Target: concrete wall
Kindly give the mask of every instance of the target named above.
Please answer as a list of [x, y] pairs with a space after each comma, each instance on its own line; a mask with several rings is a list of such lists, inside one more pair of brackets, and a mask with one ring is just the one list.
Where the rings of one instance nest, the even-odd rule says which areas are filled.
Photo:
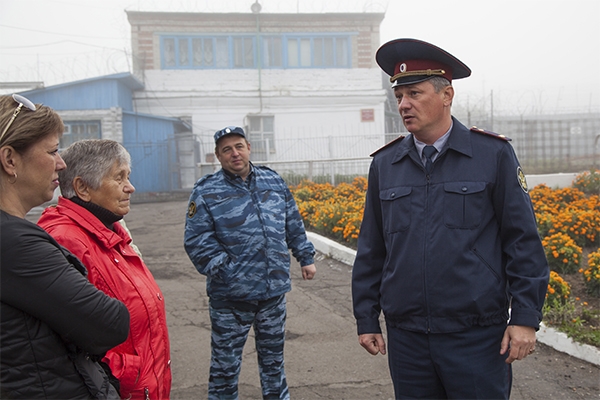
[[119, 107], [111, 107], [110, 109], [90, 110], [75, 110], [57, 111], [58, 113], [64, 121], [86, 121], [99, 120], [101, 123], [101, 139], [108, 139], [123, 143], [123, 118], [122, 109]]
[[560, 173], [556, 174], [550, 174], [530, 175], [526, 175], [527, 184], [530, 190], [534, 187], [540, 184], [544, 184], [551, 188], [562, 188], [571, 186], [575, 178], [579, 173]]
[[[215, 131], [229, 125], [245, 126], [249, 115], [273, 116], [275, 125], [275, 141], [304, 138], [379, 134], [384, 131], [384, 93], [380, 83], [380, 71], [375, 69], [315, 70], [262, 70], [260, 80], [257, 70], [182, 70], [146, 71], [146, 90], [134, 93], [138, 112], [143, 113], [183, 117], [191, 121], [194, 133], [204, 145], [201, 162], [214, 148], [212, 137]], [[276, 152], [269, 156], [271, 160], [315, 158], [308, 148], [304, 151], [296, 147], [294, 156]], [[335, 156], [328, 150], [325, 158], [342, 157], [357, 143], [343, 140], [335, 150]], [[373, 111], [373, 121], [363, 121], [361, 117], [364, 109]], [[283, 148], [283, 143], [276, 144], [276, 148]]]

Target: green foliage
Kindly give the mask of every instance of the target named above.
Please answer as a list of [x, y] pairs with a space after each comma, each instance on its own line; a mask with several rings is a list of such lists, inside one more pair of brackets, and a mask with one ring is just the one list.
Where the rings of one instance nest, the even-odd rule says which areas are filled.
[[591, 295], [595, 297], [600, 297], [600, 247], [598, 251], [590, 253], [588, 257], [588, 268], [584, 270], [583, 268], [578, 271], [582, 273], [586, 288], [587, 292]]
[[600, 170], [596, 169], [592, 169], [592, 170], [584, 172], [576, 177], [574, 181], [572, 186], [580, 190], [586, 194], [591, 195], [596, 194], [600, 194]]
[[571, 237], [562, 233], [556, 233], [556, 234], [546, 237], [542, 241], [550, 269], [562, 273], [570, 273], [577, 272], [579, 268], [582, 251], [581, 247], [577, 246]]

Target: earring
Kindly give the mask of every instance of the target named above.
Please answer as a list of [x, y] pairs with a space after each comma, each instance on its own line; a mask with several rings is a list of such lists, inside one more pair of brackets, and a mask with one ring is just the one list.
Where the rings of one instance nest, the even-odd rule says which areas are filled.
[[11, 182], [9, 179], [9, 183], [13, 184], [16, 183], [17, 178], [17, 174], [15, 171], [14, 176], [14, 181]]

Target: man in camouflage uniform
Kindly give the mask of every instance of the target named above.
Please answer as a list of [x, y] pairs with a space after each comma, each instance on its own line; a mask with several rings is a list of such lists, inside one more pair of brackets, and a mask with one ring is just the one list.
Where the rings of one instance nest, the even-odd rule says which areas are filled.
[[285, 293], [291, 290], [289, 249], [301, 265], [303, 279], [312, 279], [316, 271], [314, 264], [314, 247], [307, 239], [303, 223], [294, 199], [282, 178], [268, 167], [254, 166], [250, 161], [250, 146], [241, 127], [227, 127], [215, 133], [215, 153], [223, 169], [203, 177], [196, 183], [190, 198], [186, 222], [184, 245], [191, 260], [200, 273], [207, 276], [206, 282], [212, 328], [209, 399], [238, 399], [238, 378], [241, 366], [243, 348], [251, 326], [254, 328], [263, 398], [288, 399], [289, 395], [284, 369], [283, 355], [286, 312]]

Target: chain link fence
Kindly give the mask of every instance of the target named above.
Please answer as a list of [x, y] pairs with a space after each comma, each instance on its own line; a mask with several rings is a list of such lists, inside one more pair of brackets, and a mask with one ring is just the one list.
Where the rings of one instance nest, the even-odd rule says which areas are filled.
[[[291, 130], [276, 133], [274, 143], [251, 143], [253, 149], [251, 159], [253, 163], [269, 166], [285, 178], [289, 185], [296, 185], [303, 179], [319, 182], [329, 182], [335, 185], [341, 182], [351, 182], [354, 177], [367, 175], [371, 159], [369, 154], [404, 132], [387, 134], [364, 130], [353, 134], [342, 134], [353, 129], [346, 126], [341, 126], [337, 129], [320, 132], [321, 136], [300, 137]], [[526, 174], [544, 174], [580, 172], [600, 167], [600, 113], [562, 115], [497, 117], [492, 121], [469, 118], [467, 122], [485, 128], [493, 125], [493, 130], [512, 138], [511, 142]], [[201, 152], [206, 155], [206, 162], [198, 163], [198, 177], [218, 170], [221, 166], [213, 155], [214, 144], [201, 146]]]

